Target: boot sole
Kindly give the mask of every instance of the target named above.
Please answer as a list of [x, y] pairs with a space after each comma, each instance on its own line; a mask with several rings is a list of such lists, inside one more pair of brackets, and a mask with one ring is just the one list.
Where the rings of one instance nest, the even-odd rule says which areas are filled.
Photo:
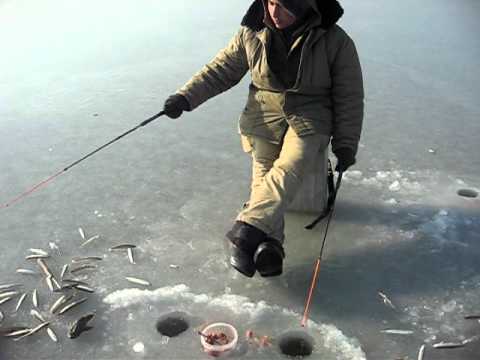
[[252, 257], [245, 251], [232, 244], [231, 249], [230, 263], [233, 268], [245, 276], [249, 277], [253, 277], [256, 271], [255, 264]]
[[281, 250], [277, 247], [267, 242], [260, 244], [255, 253], [253, 259], [256, 269], [262, 277], [267, 277], [278, 276], [282, 274], [283, 270], [283, 255]]

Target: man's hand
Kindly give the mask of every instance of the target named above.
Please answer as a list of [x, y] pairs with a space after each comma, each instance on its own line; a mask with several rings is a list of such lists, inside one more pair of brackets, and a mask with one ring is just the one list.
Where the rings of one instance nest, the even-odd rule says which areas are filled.
[[335, 170], [335, 171], [339, 172], [343, 172], [347, 170], [350, 166], [354, 165], [356, 161], [355, 158], [355, 153], [349, 148], [340, 148], [333, 152], [336, 155], [337, 159], [337, 164]]
[[178, 94], [174, 94], [169, 97], [165, 102], [163, 112], [170, 118], [175, 119], [181, 116], [184, 111], [190, 111], [190, 106], [186, 98], [182, 95]]

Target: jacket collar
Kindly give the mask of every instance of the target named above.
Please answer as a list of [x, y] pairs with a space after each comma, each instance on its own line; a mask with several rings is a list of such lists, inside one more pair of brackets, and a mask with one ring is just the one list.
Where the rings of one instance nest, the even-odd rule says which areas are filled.
[[[337, 0], [307, 0], [313, 11], [317, 14], [317, 18], [311, 24], [326, 30], [335, 24], [340, 18], [343, 15], [344, 11]], [[250, 6], [242, 20], [241, 25], [247, 27], [256, 32], [263, 30], [266, 26], [265, 22], [268, 21], [268, 17], [265, 16], [266, 12], [265, 7], [265, 0], [255, 0]]]

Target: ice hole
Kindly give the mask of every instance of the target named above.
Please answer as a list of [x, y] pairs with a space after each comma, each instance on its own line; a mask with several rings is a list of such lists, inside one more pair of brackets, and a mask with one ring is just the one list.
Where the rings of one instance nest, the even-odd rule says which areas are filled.
[[174, 312], [165, 315], [159, 318], [156, 325], [157, 331], [164, 336], [170, 337], [174, 337], [179, 335], [185, 331], [189, 328], [189, 324], [187, 320], [188, 314], [180, 312]]
[[478, 192], [472, 189], [461, 189], [457, 191], [457, 193], [459, 196], [471, 198], [475, 198], [478, 196]]
[[299, 357], [306, 357], [311, 355], [314, 347], [314, 340], [311, 336], [306, 333], [302, 331], [290, 331], [280, 336], [279, 342], [279, 346], [281, 353], [288, 356]]

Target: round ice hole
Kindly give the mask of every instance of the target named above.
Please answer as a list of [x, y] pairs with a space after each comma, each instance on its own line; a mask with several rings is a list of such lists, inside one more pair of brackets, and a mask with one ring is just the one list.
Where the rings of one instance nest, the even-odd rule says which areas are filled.
[[187, 314], [180, 312], [173, 312], [163, 316], [157, 321], [156, 326], [158, 332], [164, 336], [173, 337], [177, 336], [185, 331], [189, 328], [189, 324], [187, 320], [188, 316]]
[[474, 198], [478, 197], [478, 192], [472, 189], [461, 189], [457, 191], [457, 193], [458, 195], [463, 197]]
[[280, 337], [279, 342], [279, 346], [281, 353], [288, 356], [299, 357], [306, 357], [311, 355], [314, 347], [314, 340], [311, 336], [306, 333], [302, 331], [290, 331], [285, 333]]

